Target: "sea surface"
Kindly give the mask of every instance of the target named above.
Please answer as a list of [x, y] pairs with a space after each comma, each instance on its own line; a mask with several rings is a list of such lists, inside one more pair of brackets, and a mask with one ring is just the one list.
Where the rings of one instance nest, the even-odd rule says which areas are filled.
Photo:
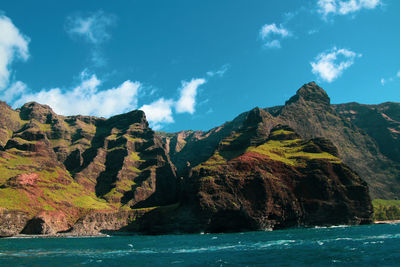
[[342, 226], [323, 228], [292, 229], [266, 232], [253, 232], [229, 234], [166, 235], [162, 236], [120, 236], [77, 238], [8, 238], [0, 239], [0, 266], [122, 266], [297, 266], [400, 266], [400, 224], [387, 224], [383, 225], [354, 226], [350, 227]]

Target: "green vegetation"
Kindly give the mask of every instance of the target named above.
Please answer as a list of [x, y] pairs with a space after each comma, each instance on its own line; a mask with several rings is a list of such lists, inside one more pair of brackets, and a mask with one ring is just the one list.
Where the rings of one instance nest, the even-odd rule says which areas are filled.
[[294, 133], [295, 132], [286, 130], [282, 129], [279, 129], [281, 130], [276, 130], [272, 132], [271, 131], [271, 136], [283, 135], [294, 134]]
[[13, 140], [20, 144], [33, 144], [37, 142], [35, 141], [31, 141], [23, 139], [19, 137], [14, 137]]
[[16, 190], [12, 188], [1, 188], [0, 191], [0, 207], [2, 207], [6, 208], [10, 210], [21, 210], [21, 206], [26, 211], [30, 211], [30, 200], [24, 191]]
[[145, 140], [141, 138], [136, 138], [129, 136], [131, 135], [125, 134], [124, 136], [128, 141], [135, 142], [144, 142]]
[[230, 144], [242, 135], [242, 133], [234, 133], [234, 134], [228, 137], [224, 138], [221, 142], [222, 145], [228, 145]]
[[204, 176], [206, 177], [201, 177], [200, 179], [201, 181], [205, 181], [214, 182], [214, 179], [216, 179], [212, 176]]
[[35, 123], [39, 128], [42, 132], [50, 132], [51, 130], [51, 125], [49, 124], [43, 124], [35, 120], [31, 120], [35, 122]]
[[271, 140], [261, 145], [256, 147], [252, 147], [248, 148], [246, 152], [255, 152], [259, 154], [267, 156], [273, 160], [282, 162], [288, 165], [295, 166], [304, 166], [305, 164], [304, 159], [310, 160], [311, 159], [325, 159], [335, 163], [340, 163], [340, 159], [330, 154], [325, 152], [319, 153], [311, 153], [302, 151], [305, 145], [305, 143], [300, 139], [296, 139], [294, 140]]
[[[33, 152], [26, 152], [15, 149], [11, 149], [6, 152], [0, 152], [0, 185], [5, 185], [5, 187], [0, 189], [0, 207], [12, 210], [23, 210], [32, 213], [42, 210], [55, 210], [54, 206], [63, 210], [63, 207], [79, 209], [110, 209], [110, 206], [103, 200], [97, 198], [93, 193], [89, 192], [81, 185], [75, 182], [64, 169], [58, 166], [54, 166], [53, 162], [50, 163], [48, 158], [39, 155]], [[6, 182], [11, 178], [15, 177], [21, 174], [30, 174], [33, 173], [39, 174], [32, 180], [27, 180], [28, 186], [18, 186], [18, 180], [11, 183], [17, 183], [15, 187], [13, 184], [8, 185]]]
[[214, 168], [221, 164], [223, 164], [227, 162], [227, 161], [224, 157], [223, 158], [217, 150], [206, 162], [204, 162], [197, 167], [195, 168], [201, 168], [199, 167], [208, 168]]
[[142, 161], [140, 162], [145, 161], [141, 159], [137, 152], [131, 152], [129, 156], [131, 160], [136, 161]]
[[372, 201], [372, 202], [374, 209], [374, 220], [376, 221], [389, 220], [400, 220], [400, 200], [390, 200], [376, 199]]
[[[35, 167], [31, 158], [27, 156], [22, 156], [17, 154], [6, 152], [0, 152], [0, 184], [1, 184], [5, 183], [8, 179], [17, 175], [23, 172], [27, 169], [31, 169]], [[11, 149], [13, 150], [8, 150], [11, 151], [19, 151], [15, 149]]]
[[141, 172], [141, 170], [135, 167], [131, 166], [130, 166], [127, 168], [137, 173]]
[[117, 139], [118, 138], [117, 134], [112, 134], [108, 136], [107, 135], [106, 140], [111, 141], [113, 141]]

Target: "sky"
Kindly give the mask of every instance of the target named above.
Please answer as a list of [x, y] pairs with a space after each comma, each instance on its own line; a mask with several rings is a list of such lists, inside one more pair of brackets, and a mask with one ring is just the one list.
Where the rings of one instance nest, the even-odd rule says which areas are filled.
[[299, 0], [276, 1], [254, 0], [124, 0], [110, 1], [102, 0], [68, 1], [36, 0], [2, 0], [0, 4], [0, 98], [16, 109], [27, 102], [34, 101], [51, 106], [56, 113], [63, 115], [90, 115], [107, 117], [137, 109], [144, 110], [152, 128], [169, 132], [184, 130], [208, 130], [234, 118], [239, 114], [257, 106], [263, 108], [284, 104], [303, 84], [314, 81], [327, 91], [332, 103], [354, 102], [373, 104], [389, 101], [400, 102], [400, 0]]

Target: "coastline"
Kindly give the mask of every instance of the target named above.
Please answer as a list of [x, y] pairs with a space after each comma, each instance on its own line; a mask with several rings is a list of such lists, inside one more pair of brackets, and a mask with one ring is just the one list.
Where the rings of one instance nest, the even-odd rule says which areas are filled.
[[[111, 231], [109, 232], [102, 232], [87, 234], [60, 233], [52, 234], [19, 234], [12, 236], [4, 236], [0, 237], [0, 239], [17, 238], [15, 239], [32, 238], [89, 238], [102, 237], [121, 236], [125, 236], [144, 235], [136, 232], [125, 232]], [[370, 225], [379, 224], [400, 224], [400, 220], [385, 220], [381, 221], [375, 221]], [[316, 226], [310, 228], [332, 228], [344, 227], [355, 226], [353, 225], [332, 225], [330, 226]], [[309, 228], [311, 227], [303, 227], [305, 228]], [[199, 233], [200, 234], [203, 232]]]
[[381, 221], [374, 221], [374, 224], [396, 224], [400, 223], [400, 220], [385, 220]]
[[83, 238], [102, 237], [110, 237], [110, 235], [101, 233], [88, 235], [79, 235], [69, 234], [65, 234], [61, 233], [63, 234], [20, 234], [12, 236], [2, 237], [1, 238], [46, 238]]

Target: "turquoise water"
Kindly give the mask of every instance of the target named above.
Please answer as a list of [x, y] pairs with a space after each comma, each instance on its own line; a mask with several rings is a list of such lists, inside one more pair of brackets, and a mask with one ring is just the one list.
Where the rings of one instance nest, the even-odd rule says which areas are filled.
[[122, 236], [83, 238], [14, 238], [0, 239], [0, 266], [130, 266], [258, 266], [368, 266], [400, 266], [400, 224], [395, 225], [378, 225], [324, 228], [294, 229], [269, 232], [254, 232], [230, 234], [178, 235], [152, 236]]

